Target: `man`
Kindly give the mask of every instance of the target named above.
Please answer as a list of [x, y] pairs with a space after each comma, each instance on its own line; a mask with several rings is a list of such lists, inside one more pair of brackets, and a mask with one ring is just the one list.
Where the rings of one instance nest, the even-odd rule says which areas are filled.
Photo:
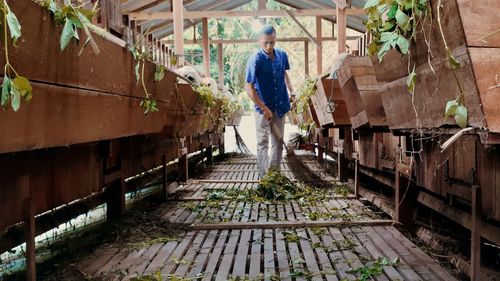
[[[283, 50], [274, 48], [276, 41], [276, 32], [273, 26], [267, 25], [262, 28], [259, 34], [259, 40], [260, 50], [255, 53], [249, 60], [247, 64], [246, 75], [246, 90], [249, 96], [255, 104], [256, 110], [255, 119], [256, 123], [257, 143], [257, 163], [260, 177], [264, 176], [267, 172], [269, 168], [280, 168], [283, 149], [282, 140], [284, 129], [285, 115], [290, 109], [290, 99], [287, 92], [293, 93], [293, 89], [287, 72], [290, 68], [287, 53]], [[271, 132], [271, 158], [269, 163], [268, 159], [268, 153], [269, 135]], [[271, 127], [279, 130], [281, 137], [277, 135]]]

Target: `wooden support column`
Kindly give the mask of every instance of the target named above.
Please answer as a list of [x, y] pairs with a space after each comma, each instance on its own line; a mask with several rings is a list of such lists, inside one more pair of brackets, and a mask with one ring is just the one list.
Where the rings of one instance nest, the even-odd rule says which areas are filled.
[[173, 0], [172, 2], [173, 16], [174, 38], [175, 51], [178, 56], [177, 66], [182, 66], [184, 63], [184, 41], [183, 37], [184, 21], [184, 8], [182, 0]]
[[225, 154], [225, 150], [224, 143], [223, 139], [220, 137], [219, 136], [218, 145], [219, 151], [219, 155], [222, 156]]
[[178, 181], [182, 182], [186, 182], [189, 178], [188, 169], [189, 171], [187, 155], [186, 138], [184, 137], [180, 139], [179, 157], [178, 162]]
[[411, 181], [412, 171], [411, 167], [401, 163], [396, 164], [395, 183], [395, 220], [406, 225], [411, 227], [414, 222], [414, 213], [416, 206], [416, 197], [417, 199], [416, 189], [413, 182]]
[[471, 237], [471, 281], [477, 281], [481, 280], [480, 273], [481, 251], [481, 244], [480, 225], [481, 217], [480, 219], [481, 210], [480, 201], [481, 199], [479, 186], [473, 184], [472, 189], [472, 214]]
[[168, 192], [168, 179], [167, 160], [166, 155], [163, 155], [162, 158], [162, 198], [163, 200], [167, 200]]
[[316, 137], [316, 141], [318, 145], [317, 144], [318, 150], [318, 154], [317, 159], [320, 164], [323, 164], [324, 162], [324, 146], [323, 146], [321, 141], [320, 140], [322, 137], [320, 133], [318, 134], [317, 132]]
[[[267, 0], [258, 0], [258, 10], [261, 11], [265, 11], [266, 9]], [[266, 18], [261, 17], [260, 19], [261, 23], [265, 24], [267, 20]]]
[[224, 85], [224, 74], [223, 55], [223, 45], [221, 44], [217, 44], [217, 52], [218, 70], [218, 78], [219, 86], [222, 88]]
[[359, 197], [359, 160], [358, 153], [354, 152], [353, 154], [354, 164], [354, 193], [356, 197]]
[[203, 55], [203, 59], [204, 69], [206, 77], [210, 77], [210, 48], [208, 36], [208, 19], [203, 17], [202, 22], [202, 39]]
[[316, 40], [318, 44], [316, 48], [317, 56], [317, 74], [318, 76], [322, 74], [323, 71], [322, 66], [322, 59], [323, 61], [322, 54], [322, 47], [321, 49], [322, 43], [322, 29], [321, 22], [322, 24], [321, 17], [317, 16], [316, 19]]
[[119, 217], [124, 214], [125, 210], [125, 198], [126, 188], [124, 178], [125, 162], [122, 158], [120, 166], [120, 176], [107, 184], [106, 196], [107, 210], [107, 219], [115, 219]]
[[336, 18], [337, 26], [337, 34], [338, 54], [342, 53], [346, 51], [346, 27], [347, 29], [346, 22], [346, 18], [345, 9], [341, 9], [338, 5], [336, 9], [337, 13], [337, 20]]
[[205, 152], [205, 155], [207, 159], [207, 166], [212, 166], [213, 164], [213, 146], [212, 148], [213, 142], [212, 137], [212, 133], [208, 133], [207, 138], [208, 136], [208, 145]]
[[348, 161], [347, 159], [340, 148], [338, 146], [337, 159], [338, 177], [340, 182], [347, 182], [348, 180]]
[[304, 67], [305, 75], [308, 76], [309, 76], [309, 41], [304, 41]]
[[24, 223], [24, 228], [26, 247], [25, 257], [26, 261], [26, 280], [31, 281], [36, 281], [36, 258], [35, 239], [36, 235], [35, 214], [35, 209], [34, 202], [31, 198], [30, 175], [26, 175], [21, 178], [20, 182], [21, 188], [18, 190], [25, 190], [29, 191], [30, 198], [25, 200]]

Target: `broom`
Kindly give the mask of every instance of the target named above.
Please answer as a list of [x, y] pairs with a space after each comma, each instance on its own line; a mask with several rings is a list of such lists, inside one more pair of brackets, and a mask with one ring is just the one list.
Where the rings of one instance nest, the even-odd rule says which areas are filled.
[[283, 139], [283, 134], [276, 124], [272, 122], [271, 127], [272, 132], [275, 136], [281, 139], [282, 144], [286, 150], [287, 154], [287, 158], [289, 159], [288, 163], [294, 175], [301, 181], [307, 184], [313, 185], [317, 187], [323, 187], [321, 188], [332, 189], [336, 187], [333, 184], [325, 180], [319, 175], [315, 172], [311, 170], [308, 166], [303, 163], [302, 159], [295, 154], [293, 148], [289, 148], [285, 143]]
[[249, 155], [251, 154], [251, 152], [243, 140], [237, 129], [238, 128], [234, 125], [233, 124], [234, 133], [235, 131], [236, 144], [238, 149], [242, 154]]

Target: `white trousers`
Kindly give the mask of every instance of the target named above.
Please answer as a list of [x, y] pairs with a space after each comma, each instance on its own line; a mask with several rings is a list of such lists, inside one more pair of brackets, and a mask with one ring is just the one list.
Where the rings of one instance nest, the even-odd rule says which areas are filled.
[[[273, 168], [280, 169], [283, 150], [282, 139], [274, 134], [271, 128], [272, 123], [276, 124], [277, 129], [281, 130], [281, 135], [283, 135], [285, 122], [285, 116], [279, 118], [275, 115], [269, 122], [265, 119], [263, 114], [256, 112], [255, 115], [257, 143], [257, 164], [260, 178], [262, 178], [267, 172], [269, 168]], [[269, 135], [271, 135], [271, 151], [270, 162], [268, 153], [269, 147]]]

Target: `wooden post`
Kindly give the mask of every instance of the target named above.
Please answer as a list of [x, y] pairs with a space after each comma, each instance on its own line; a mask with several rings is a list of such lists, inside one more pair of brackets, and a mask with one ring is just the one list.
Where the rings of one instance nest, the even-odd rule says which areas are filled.
[[34, 202], [31, 198], [32, 194], [31, 190], [30, 177], [29, 175], [24, 175], [20, 180], [21, 188], [18, 190], [26, 190], [30, 196], [25, 201], [24, 222], [25, 234], [26, 250], [25, 254], [26, 264], [26, 280], [31, 281], [36, 281], [36, 248], [35, 239], [36, 235], [35, 214], [35, 209]]
[[480, 217], [481, 210], [480, 207], [480, 199], [481, 201], [479, 185], [472, 185], [472, 214], [471, 237], [471, 281], [477, 281], [481, 280], [480, 277], [481, 248], [480, 223], [481, 218]]
[[338, 177], [340, 182], [347, 182], [348, 180], [348, 161], [343, 153], [341, 152], [340, 147], [338, 147], [337, 154], [337, 159]]
[[304, 67], [305, 75], [308, 76], [309, 76], [309, 41], [304, 41]]
[[337, 12], [337, 20], [336, 18], [337, 26], [337, 33], [338, 39], [337, 37], [338, 50], [338, 54], [342, 53], [346, 51], [346, 28], [347, 28], [346, 24], [346, 20], [345, 9], [342, 9], [337, 6], [336, 10]]
[[318, 43], [318, 45], [316, 49], [317, 55], [317, 74], [318, 76], [322, 74], [323, 70], [322, 69], [322, 47], [321, 49], [322, 43], [322, 29], [321, 22], [322, 24], [321, 17], [317, 16], [316, 19], [316, 40]]
[[415, 193], [415, 189], [411, 180], [412, 172], [411, 167], [401, 163], [396, 164], [395, 183], [395, 220], [408, 226], [412, 226], [414, 222], [414, 218], [413, 216], [416, 205], [415, 203], [417, 195]]
[[321, 144], [320, 139], [323, 136], [319, 136], [321, 135], [317, 133], [316, 136], [316, 140], [318, 144], [317, 146], [318, 148], [318, 154], [317, 159], [320, 164], [323, 164], [324, 162], [324, 146]]
[[223, 45], [221, 44], [217, 44], [217, 50], [218, 68], [218, 78], [219, 86], [222, 88], [224, 85], [224, 74], [223, 55]]
[[222, 156], [225, 154], [225, 150], [224, 143], [222, 139], [222, 138], [219, 137], [218, 143], [219, 151], [219, 155]]
[[205, 154], [206, 152], [207, 162], [207, 166], [212, 166], [213, 164], [213, 152], [212, 145], [209, 145], [206, 149]]
[[[258, 0], [258, 10], [260, 11], [264, 11], [266, 10], [267, 0]], [[266, 23], [267, 19], [262, 17], [261, 16], [260, 21], [263, 25], [264, 24]]]
[[174, 38], [175, 51], [178, 56], [177, 65], [181, 67], [184, 63], [184, 42], [183, 38], [184, 20], [184, 8], [182, 0], [173, 0], [172, 2], [173, 16]]
[[206, 77], [210, 77], [210, 48], [208, 36], [208, 19], [203, 17], [202, 22], [202, 31], [203, 35], [202, 37], [203, 57], [204, 69]]
[[168, 175], [167, 164], [166, 155], [163, 155], [162, 158], [162, 199], [165, 200], [167, 199], [168, 195]]
[[106, 193], [107, 213], [107, 219], [115, 219], [119, 217], [124, 214], [125, 210], [125, 194], [126, 188], [124, 178], [125, 161], [122, 158], [121, 163], [121, 168], [120, 166], [122, 176], [115, 180], [109, 183]]
[[357, 153], [353, 153], [353, 157], [355, 161], [354, 182], [354, 195], [357, 197], [359, 197], [359, 161], [358, 157], [359, 158]]

